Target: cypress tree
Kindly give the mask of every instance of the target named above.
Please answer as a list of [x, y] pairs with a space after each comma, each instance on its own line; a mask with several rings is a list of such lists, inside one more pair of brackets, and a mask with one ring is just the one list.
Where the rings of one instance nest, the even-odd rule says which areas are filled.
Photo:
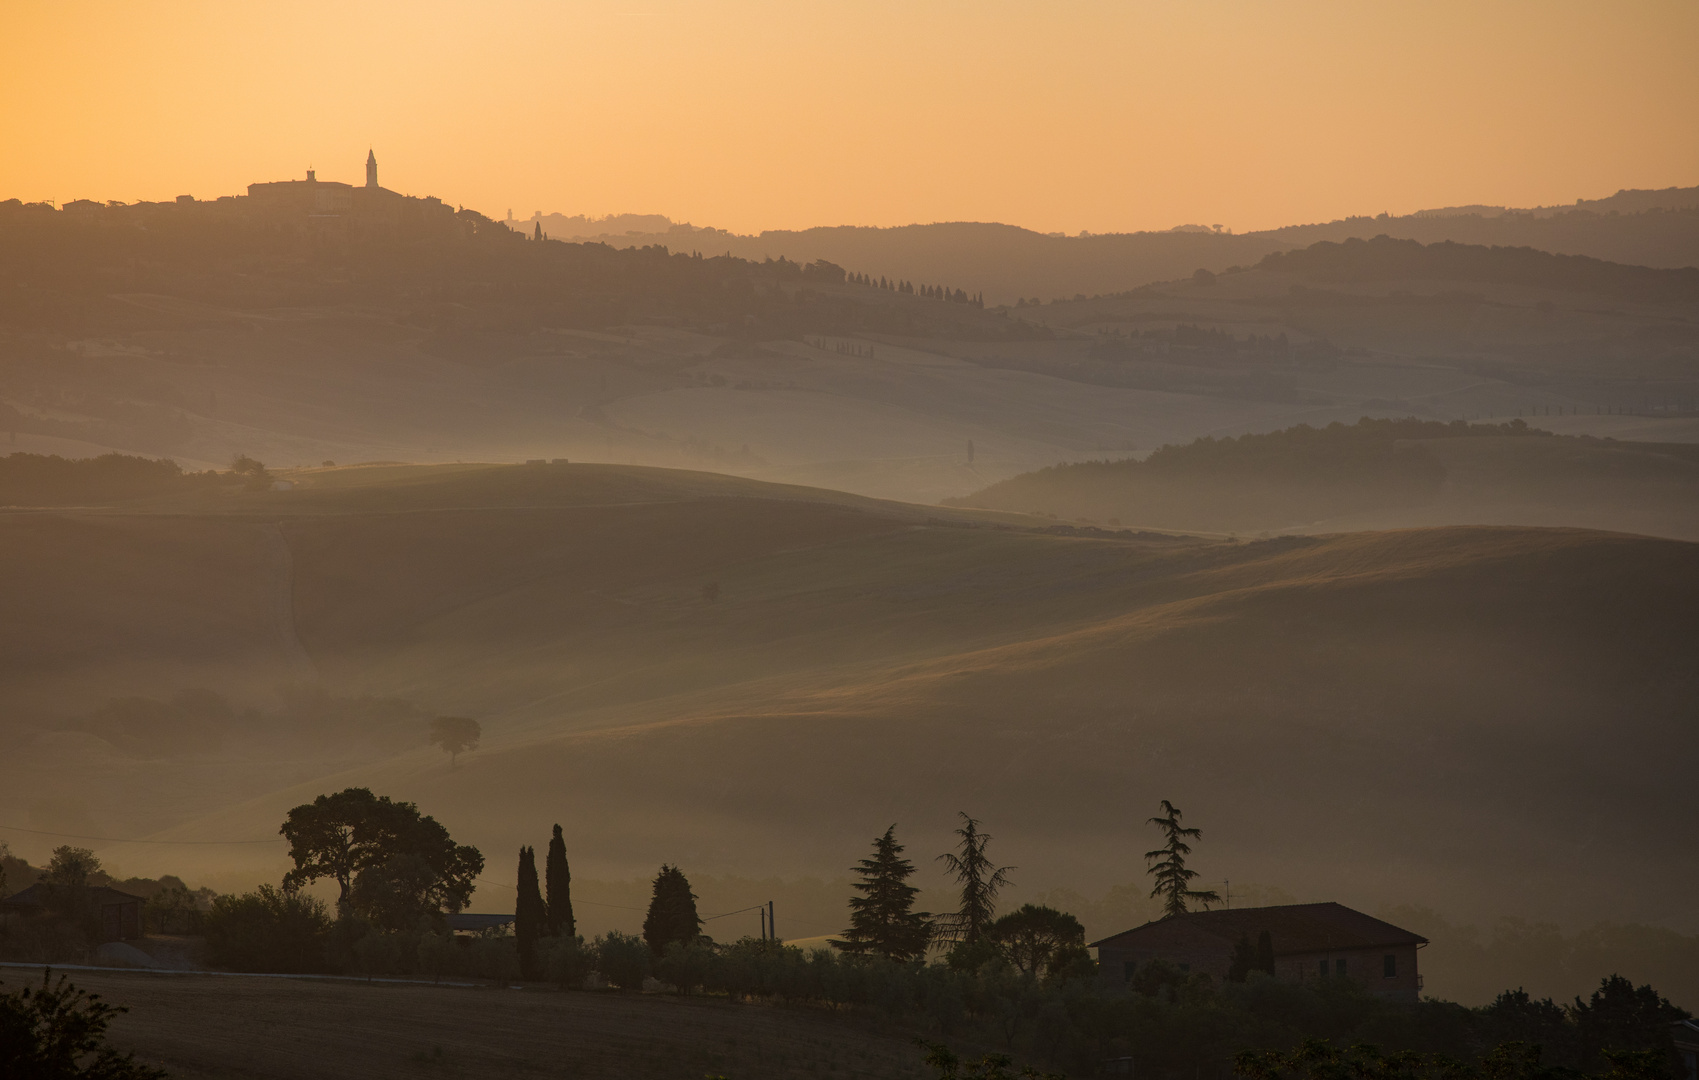
[[667, 945], [675, 941], [689, 943], [699, 937], [702, 923], [695, 904], [696, 896], [691, 890], [687, 879], [677, 867], [664, 864], [653, 883], [652, 899], [643, 925], [643, 936], [656, 956], [662, 955]]
[[521, 847], [519, 857], [517, 894], [514, 930], [522, 977], [528, 980], [539, 978], [537, 950], [537, 943], [545, 928], [546, 912], [540, 890], [533, 849], [529, 847]]
[[1271, 934], [1268, 930], [1262, 930], [1259, 936], [1252, 970], [1260, 970], [1271, 976], [1275, 975], [1275, 962]]
[[863, 879], [852, 886], [864, 895], [851, 898], [851, 927], [845, 931], [842, 939], [833, 939], [830, 944], [849, 953], [877, 953], [901, 962], [920, 959], [924, 956], [931, 934], [931, 917], [929, 913], [912, 911], [913, 901], [919, 890], [905, 880], [916, 871], [913, 864], [902, 856], [903, 846], [894, 840], [894, 823], [884, 834], [873, 841], [873, 855], [859, 862], [854, 871]]
[[1228, 979], [1233, 982], [1244, 982], [1250, 971], [1256, 969], [1257, 955], [1247, 933], [1242, 933], [1233, 951], [1229, 968]]
[[545, 879], [547, 902], [546, 924], [548, 933], [552, 936], [576, 937], [575, 921], [570, 896], [570, 874], [561, 826], [555, 823], [546, 858]]

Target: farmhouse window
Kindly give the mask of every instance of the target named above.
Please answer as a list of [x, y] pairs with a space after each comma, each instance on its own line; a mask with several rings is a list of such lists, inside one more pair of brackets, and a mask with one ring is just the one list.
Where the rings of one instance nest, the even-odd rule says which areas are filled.
[[1383, 956], [1383, 974], [1385, 978], [1393, 978], [1397, 977], [1397, 957], [1391, 953]]
[[1340, 976], [1346, 975], [1347, 970], [1347, 960], [1344, 958], [1338, 958], [1335, 963], [1335, 973]]
[[1135, 972], [1137, 966], [1137, 962], [1132, 960], [1126, 960], [1123, 964], [1123, 981], [1131, 981]]
[[1328, 974], [1328, 962], [1325, 958], [1319, 961], [1319, 975], [1325, 978]]

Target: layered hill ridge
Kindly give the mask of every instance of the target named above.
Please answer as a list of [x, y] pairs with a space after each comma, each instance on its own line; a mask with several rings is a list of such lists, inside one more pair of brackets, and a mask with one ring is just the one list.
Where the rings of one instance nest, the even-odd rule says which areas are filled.
[[[1693, 811], [1688, 742], [1699, 562], [1693, 544], [1570, 530], [1438, 529], [1240, 543], [1116, 534], [1068, 537], [1031, 524], [662, 471], [572, 465], [318, 471], [290, 492], [237, 493], [210, 510], [41, 511], [0, 516], [5, 589], [16, 605], [7, 637], [0, 822], [90, 835], [224, 841], [270, 836], [284, 809], [318, 792], [360, 782], [421, 803], [467, 840], [499, 854], [558, 820], [568, 826], [576, 876], [634, 878], [666, 859], [706, 875], [837, 875], [893, 819], [919, 852], [942, 850], [957, 809], [984, 816], [1023, 887], [1100, 887], [1139, 876], [1143, 820], [1156, 800], [1171, 797], [1208, 828], [1206, 874], [1282, 884], [1364, 907], [1416, 901], [1455, 911], [1680, 921], [1667, 902], [1695, 886], [1690, 865], [1668, 859]], [[112, 697], [163, 699], [195, 687], [228, 696], [234, 708], [193, 746], [124, 743]], [[280, 873], [277, 848], [105, 848], [127, 870], [166, 869], [227, 887]], [[443, 712], [481, 718], [486, 740], [456, 768], [423, 741], [423, 720]], [[341, 711], [278, 710], [272, 688], [305, 679]], [[1614, 881], [1647, 883], [1628, 910]], [[509, 490], [477, 506], [472, 487]]]
[[1517, 420], [1499, 424], [1363, 419], [1354, 425], [1300, 426], [1273, 433], [1163, 447], [1145, 459], [1060, 465], [1000, 482], [951, 504], [1159, 528], [1231, 532], [1330, 532], [1371, 527], [1455, 524], [1577, 525], [1699, 540], [1699, 454], [1688, 445], [1628, 443], [1582, 437], [1558, 437]]
[[1398, 216], [1362, 216], [1239, 234], [1202, 227], [1120, 234], [1051, 235], [1001, 223], [947, 222], [889, 227], [828, 226], [801, 230], [769, 230], [751, 236], [657, 220], [657, 215], [624, 215], [604, 221], [543, 214], [511, 225], [529, 230], [539, 225], [553, 237], [606, 243], [619, 248], [654, 243], [752, 258], [826, 259], [857, 270], [984, 291], [994, 302], [1112, 293], [1206, 269], [1215, 272], [1256, 262], [1270, 253], [1383, 234], [1428, 243], [1448, 241], [1474, 245], [1521, 247], [1650, 267], [1699, 266], [1699, 188], [1672, 188], [1660, 191], [1625, 190], [1598, 200], [1578, 199], [1575, 205], [1519, 209], [1494, 206], [1448, 207]]

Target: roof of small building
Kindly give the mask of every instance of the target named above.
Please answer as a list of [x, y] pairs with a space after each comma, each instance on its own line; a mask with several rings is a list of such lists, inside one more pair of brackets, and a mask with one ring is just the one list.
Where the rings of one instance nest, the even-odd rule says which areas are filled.
[[1253, 908], [1223, 909], [1189, 913], [1154, 921], [1092, 943], [1092, 947], [1109, 946], [1135, 947], [1141, 938], [1150, 939], [1153, 944], [1180, 930], [1190, 934], [1202, 933], [1221, 939], [1230, 949], [1243, 935], [1255, 942], [1263, 931], [1270, 932], [1275, 955], [1280, 956], [1357, 948], [1427, 944], [1426, 938], [1335, 902]]
[[[53, 887], [47, 883], [38, 883], [8, 897], [0, 898], [0, 906], [37, 907], [45, 903], [48, 895]], [[86, 889], [91, 898], [98, 898], [103, 904], [130, 903], [144, 903], [144, 898], [104, 886], [93, 886]]]
[[445, 915], [448, 928], [453, 931], [479, 931], [509, 924], [515, 921], [515, 914], [455, 913]]

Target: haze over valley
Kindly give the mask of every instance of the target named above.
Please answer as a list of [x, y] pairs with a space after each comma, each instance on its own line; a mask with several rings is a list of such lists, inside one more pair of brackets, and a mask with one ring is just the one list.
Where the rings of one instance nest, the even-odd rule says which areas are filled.
[[279, 6], [52, 9], [26, 1], [0, 48], [0, 586], [0, 1076], [497, 1076], [1032, 1080], [1699, 1080], [1699, 749], [1699, 272], [1698, 15], [1664, 0], [1609, 6], [1065, 5], [1048, 8], [711, 3]]

